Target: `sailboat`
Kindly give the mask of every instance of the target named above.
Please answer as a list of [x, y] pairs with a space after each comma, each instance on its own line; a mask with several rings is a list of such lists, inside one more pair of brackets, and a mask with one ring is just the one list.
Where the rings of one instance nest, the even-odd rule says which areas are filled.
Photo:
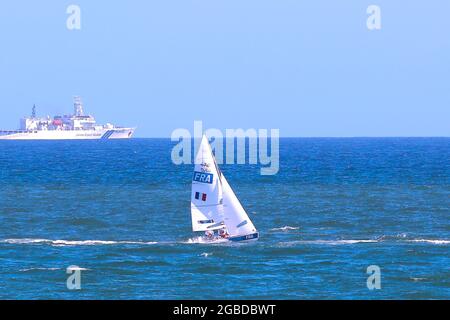
[[259, 233], [250, 219], [224, 176], [218, 167], [210, 145], [206, 136], [204, 134], [195, 160], [195, 164], [192, 182], [191, 207], [192, 228], [194, 232], [205, 232], [205, 240], [215, 241], [220, 240], [236, 241], [257, 240], [259, 237]]

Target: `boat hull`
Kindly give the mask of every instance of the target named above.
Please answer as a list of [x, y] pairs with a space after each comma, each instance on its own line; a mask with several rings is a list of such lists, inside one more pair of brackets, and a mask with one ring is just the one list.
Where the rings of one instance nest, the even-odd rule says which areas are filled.
[[0, 131], [0, 140], [99, 140], [122, 139], [130, 139], [134, 132], [135, 128], [112, 128], [114, 129], [90, 130], [47, 130], [25, 131]]
[[260, 239], [259, 238], [259, 232], [255, 232], [257, 233], [248, 234], [248, 235], [237, 236], [229, 237], [228, 240], [234, 242], [249, 241], [254, 240], [252, 241]]

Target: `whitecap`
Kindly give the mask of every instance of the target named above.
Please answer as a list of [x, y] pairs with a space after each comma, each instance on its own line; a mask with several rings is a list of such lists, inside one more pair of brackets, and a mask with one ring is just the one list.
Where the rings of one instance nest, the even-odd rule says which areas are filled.
[[349, 239], [347, 240], [302, 240], [286, 242], [282, 242], [281, 244], [288, 245], [303, 244], [324, 245], [345, 245], [349, 244], [368, 243], [374, 243], [379, 242], [379, 240], [367, 239]]
[[409, 278], [415, 282], [426, 280], [426, 278], [412, 277], [414, 278]]
[[410, 239], [412, 240], [407, 240], [405, 241], [412, 242], [421, 242], [435, 244], [439, 245], [443, 245], [450, 244], [450, 240], [436, 239]]
[[219, 243], [230, 242], [226, 239], [220, 238], [216, 238], [211, 240], [201, 236], [197, 236], [199, 237], [194, 237], [187, 240], [188, 241], [183, 241], [180, 243], [187, 244], [215, 244]]
[[0, 243], [15, 244], [46, 244], [54, 246], [71, 246], [94, 245], [106, 245], [129, 244], [144, 245], [148, 245], [157, 244], [157, 242], [132, 241], [121, 241], [99, 240], [60, 240], [40, 239], [25, 238], [21, 239], [8, 239], [0, 240]]
[[90, 270], [90, 269], [77, 266], [73, 265], [68, 267], [67, 268], [66, 270], [70, 272], [75, 271], [86, 271]]
[[300, 227], [285, 226], [283, 227], [269, 229], [272, 231], [283, 231], [298, 230], [299, 228]]
[[208, 253], [204, 252], [200, 254], [202, 255], [201, 256], [205, 257], [205, 258], [211, 255], [212, 255], [212, 253]]
[[0, 240], [0, 243], [17, 244], [27, 244], [42, 243], [49, 242], [52, 240], [44, 239], [38, 239], [24, 238], [22, 239], [8, 239]]
[[34, 270], [39, 271], [52, 271], [59, 270], [62, 268], [53, 268], [37, 267], [33, 267], [31, 268], [26, 268], [18, 270], [21, 272], [36, 271]]

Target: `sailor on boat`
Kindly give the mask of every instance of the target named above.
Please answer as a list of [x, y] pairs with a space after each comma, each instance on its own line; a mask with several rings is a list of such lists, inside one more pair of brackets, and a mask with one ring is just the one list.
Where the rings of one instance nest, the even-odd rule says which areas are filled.
[[229, 237], [229, 236], [228, 232], [224, 229], [220, 229], [219, 231], [219, 235], [220, 237], [225, 239]]
[[205, 235], [207, 239], [212, 240], [214, 236], [214, 232], [209, 230], [207, 230], [206, 232], [205, 230]]

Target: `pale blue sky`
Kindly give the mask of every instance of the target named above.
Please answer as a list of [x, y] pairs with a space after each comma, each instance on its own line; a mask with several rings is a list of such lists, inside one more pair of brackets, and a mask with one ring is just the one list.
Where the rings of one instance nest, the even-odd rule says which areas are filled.
[[[154, 0], [106, 1], [78, 0], [69, 1], [53, 0], [31, 1], [3, 1], [0, 7], [0, 129], [15, 129], [21, 116], [29, 113], [34, 102], [38, 107], [38, 113], [45, 115], [72, 111], [72, 95], [82, 95], [86, 109], [101, 121], [137, 127], [136, 137], [168, 137], [175, 128], [183, 127], [192, 130], [194, 120], [203, 120], [206, 127], [227, 128], [279, 128], [282, 136], [450, 136], [450, 0], [413, 1], [311, 0]], [[381, 6], [382, 26], [381, 31], [369, 31], [366, 26], [366, 9], [371, 3]], [[78, 4], [81, 8], [81, 31], [69, 31], [66, 27], [66, 9], [69, 4]]]

